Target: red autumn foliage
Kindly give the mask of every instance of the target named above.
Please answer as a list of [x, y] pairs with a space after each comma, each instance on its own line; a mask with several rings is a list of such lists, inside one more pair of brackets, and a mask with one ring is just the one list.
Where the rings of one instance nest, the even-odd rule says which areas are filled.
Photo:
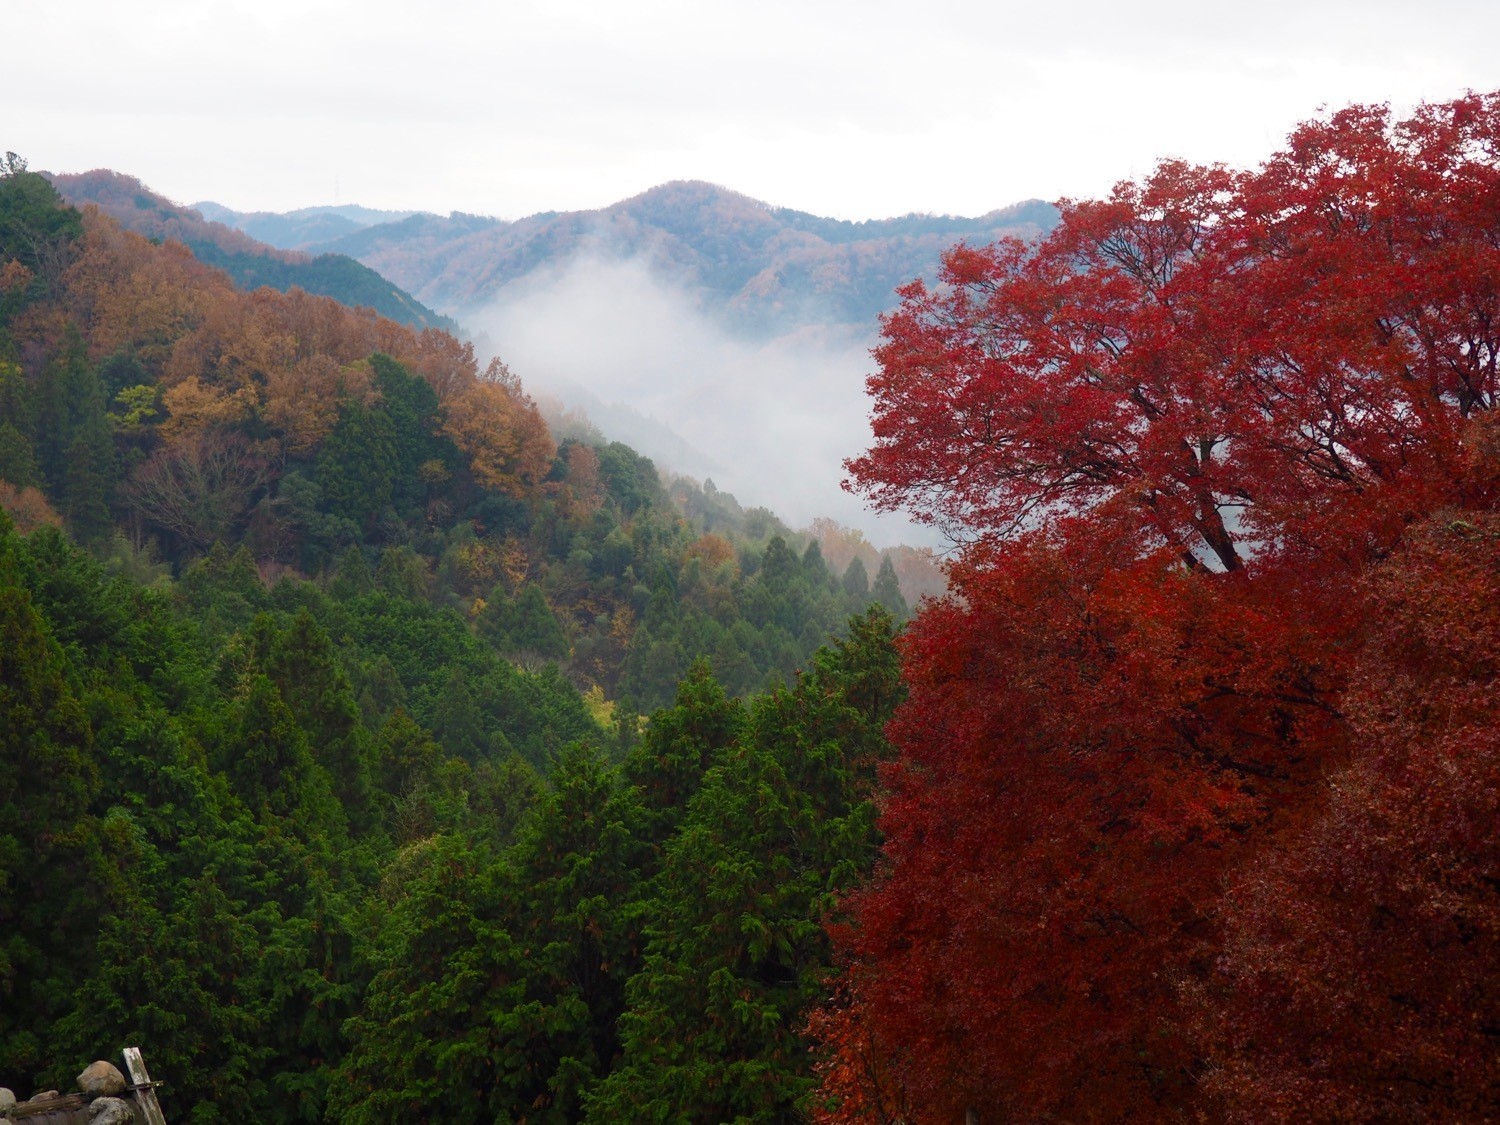
[[1227, 923], [1216, 975], [1192, 996], [1212, 1064], [1206, 1083], [1231, 1120], [1487, 1120], [1500, 1104], [1500, 888], [1500, 698], [1500, 516], [1441, 516], [1423, 525], [1368, 584], [1369, 629], [1345, 704], [1359, 757], [1330, 778], [1324, 806], [1231, 880], [1224, 910]]
[[19, 487], [0, 479], [0, 507], [10, 519], [17, 531], [24, 535], [43, 526], [62, 527], [62, 520], [38, 488], [29, 486]]
[[974, 1108], [983, 1120], [1349, 1119], [1500, 1113], [1495, 1058], [1499, 863], [1492, 683], [1500, 660], [1493, 517], [1500, 466], [1491, 419], [1500, 346], [1500, 94], [1426, 107], [1399, 123], [1385, 109], [1353, 108], [1297, 129], [1285, 150], [1251, 173], [1170, 163], [1103, 202], [1065, 205], [1059, 228], [1040, 244], [954, 250], [937, 289], [909, 286], [876, 354], [873, 450], [849, 464], [853, 485], [885, 508], [909, 506], [965, 542], [948, 598], [925, 608], [904, 641], [910, 698], [890, 729], [901, 756], [886, 774], [885, 864], [835, 938], [850, 960], [843, 994], [819, 1019], [826, 1120], [949, 1121]]
[[887, 876], [855, 903], [861, 924], [842, 939], [864, 968], [854, 978], [868, 1021], [922, 1062], [903, 1075], [908, 1095], [935, 1121], [975, 1104], [1025, 1118], [1025, 1107], [1043, 1105], [1064, 1119], [1122, 1120], [1175, 1105], [1192, 1081], [1193, 1051], [1175, 987], [1213, 928], [1213, 902], [1226, 869], [1311, 779], [1312, 752], [1338, 740], [1337, 725], [1321, 700], [1336, 686], [1321, 661], [1326, 638], [1280, 613], [1276, 595], [1227, 576], [1200, 577], [1106, 534], [1009, 554], [1002, 563], [956, 568], [953, 599], [924, 611], [904, 642], [910, 700], [889, 731], [903, 756], [886, 778]]
[[1429, 108], [1397, 126], [1382, 109], [1352, 109], [1297, 130], [1286, 150], [1249, 175], [1166, 163], [1142, 185], [1122, 184], [1108, 202], [1067, 204], [1057, 231], [1034, 247], [1014, 242], [949, 253], [938, 290], [908, 286], [903, 306], [886, 321], [873, 377], [875, 447], [849, 465], [854, 484], [884, 509], [905, 506], [967, 538], [991, 539], [1119, 501], [1161, 542], [1187, 557], [1234, 570], [1257, 545], [1262, 557], [1296, 547], [1355, 562], [1388, 547], [1405, 522], [1439, 503], [1484, 500], [1455, 493], [1464, 417], [1494, 405], [1500, 337], [1500, 95]]

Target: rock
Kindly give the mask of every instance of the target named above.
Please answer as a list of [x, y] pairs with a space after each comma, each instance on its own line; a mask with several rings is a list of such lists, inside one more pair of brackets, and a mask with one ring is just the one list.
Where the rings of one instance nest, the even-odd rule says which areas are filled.
[[28, 1101], [37, 1101], [47, 1099], [55, 1099], [61, 1096], [57, 1090], [53, 1089], [36, 1092], [32, 1094]]
[[134, 1125], [135, 1117], [129, 1101], [116, 1097], [100, 1097], [93, 1101], [89, 1107], [90, 1121], [91, 1125]]
[[76, 1082], [79, 1089], [84, 1095], [92, 1099], [103, 1097], [117, 1097], [127, 1090], [127, 1082], [119, 1069], [107, 1061], [100, 1060], [92, 1063], [77, 1077]]
[[11, 1108], [17, 1104], [18, 1100], [13, 1091], [7, 1088], [0, 1087], [0, 1116], [6, 1116], [9, 1112]]

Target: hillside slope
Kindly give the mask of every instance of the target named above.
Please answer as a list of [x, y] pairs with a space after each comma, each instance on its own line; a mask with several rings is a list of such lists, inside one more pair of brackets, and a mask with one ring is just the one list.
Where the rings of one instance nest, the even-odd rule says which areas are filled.
[[[655, 1119], [689, 1104], [699, 1120], [729, 1120], [753, 1096], [788, 1121], [815, 1081], [802, 1029], [833, 969], [820, 922], [833, 896], [872, 869], [877, 841], [872, 786], [899, 685], [892, 627], [907, 611], [889, 554], [871, 576], [856, 552], [841, 575], [767, 513], [683, 480], [666, 489], [653, 464], [617, 442], [553, 440], [516, 378], [500, 363], [481, 370], [470, 345], [299, 290], [242, 292], [175, 239], [153, 243], [92, 206], [79, 213], [17, 157], [0, 166], [0, 935], [0, 1082], [22, 1089], [61, 1089], [100, 1043], [145, 1043], [172, 1120], [360, 1123], [374, 1120], [575, 1122]], [[727, 1046], [706, 1033], [746, 1007], [745, 995], [768, 1016]], [[702, 1043], [691, 1091], [656, 1041]], [[748, 927], [779, 935], [770, 972], [741, 953]], [[672, 991], [677, 962], [724, 986], [705, 999]], [[672, 929], [736, 936], [732, 943], [673, 940]], [[770, 891], [743, 902], [747, 874]]]
[[49, 176], [60, 195], [74, 206], [96, 205], [127, 229], [156, 240], [175, 239], [185, 244], [199, 260], [226, 271], [239, 288], [249, 291], [264, 285], [285, 292], [295, 286], [315, 295], [328, 296], [352, 307], [367, 307], [388, 318], [417, 329], [433, 327], [455, 331], [455, 323], [427, 307], [369, 267], [342, 253], [310, 254], [273, 247], [221, 223], [206, 220], [200, 212], [177, 205], [147, 189], [138, 179], [105, 169], [78, 174], [57, 174]]

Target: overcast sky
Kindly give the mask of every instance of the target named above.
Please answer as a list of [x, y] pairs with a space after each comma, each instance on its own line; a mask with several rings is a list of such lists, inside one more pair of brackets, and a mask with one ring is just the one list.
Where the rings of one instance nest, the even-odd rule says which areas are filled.
[[1093, 196], [1167, 155], [1247, 165], [1268, 154], [1296, 121], [1354, 100], [1410, 103], [1500, 86], [1500, 3], [1471, 0], [1208, 3], [1102, 0], [1024, 5], [965, 0], [714, 3], [710, 0], [340, 1], [326, 0], [10, 0], [3, 19], [8, 47], [0, 89], [0, 148], [17, 151], [39, 169], [74, 172], [102, 166], [133, 174], [180, 203], [209, 198], [242, 210], [279, 210], [339, 200], [379, 207], [469, 211], [512, 218], [542, 210], [599, 207], [673, 178], [707, 179], [774, 203], [850, 219], [918, 211], [976, 214], [1028, 197]]

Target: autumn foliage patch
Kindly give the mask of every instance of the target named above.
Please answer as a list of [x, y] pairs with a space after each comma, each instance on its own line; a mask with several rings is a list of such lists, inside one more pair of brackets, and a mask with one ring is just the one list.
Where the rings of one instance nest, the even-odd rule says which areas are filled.
[[1060, 226], [1040, 243], [954, 249], [936, 286], [909, 285], [876, 353], [872, 449], [849, 463], [852, 489], [948, 529], [962, 544], [947, 600], [928, 604], [903, 642], [910, 697], [890, 729], [901, 756], [886, 772], [884, 865], [835, 935], [850, 968], [839, 998], [813, 1022], [823, 1045], [823, 1118], [849, 1121], [1056, 1120], [1269, 1120], [1484, 1119], [1500, 1110], [1496, 715], [1492, 696], [1500, 654], [1500, 466], [1492, 418], [1500, 337], [1500, 93], [1424, 106], [1400, 121], [1382, 107], [1355, 107], [1299, 127], [1281, 151], [1252, 172], [1168, 163], [1102, 201], [1064, 204]]

